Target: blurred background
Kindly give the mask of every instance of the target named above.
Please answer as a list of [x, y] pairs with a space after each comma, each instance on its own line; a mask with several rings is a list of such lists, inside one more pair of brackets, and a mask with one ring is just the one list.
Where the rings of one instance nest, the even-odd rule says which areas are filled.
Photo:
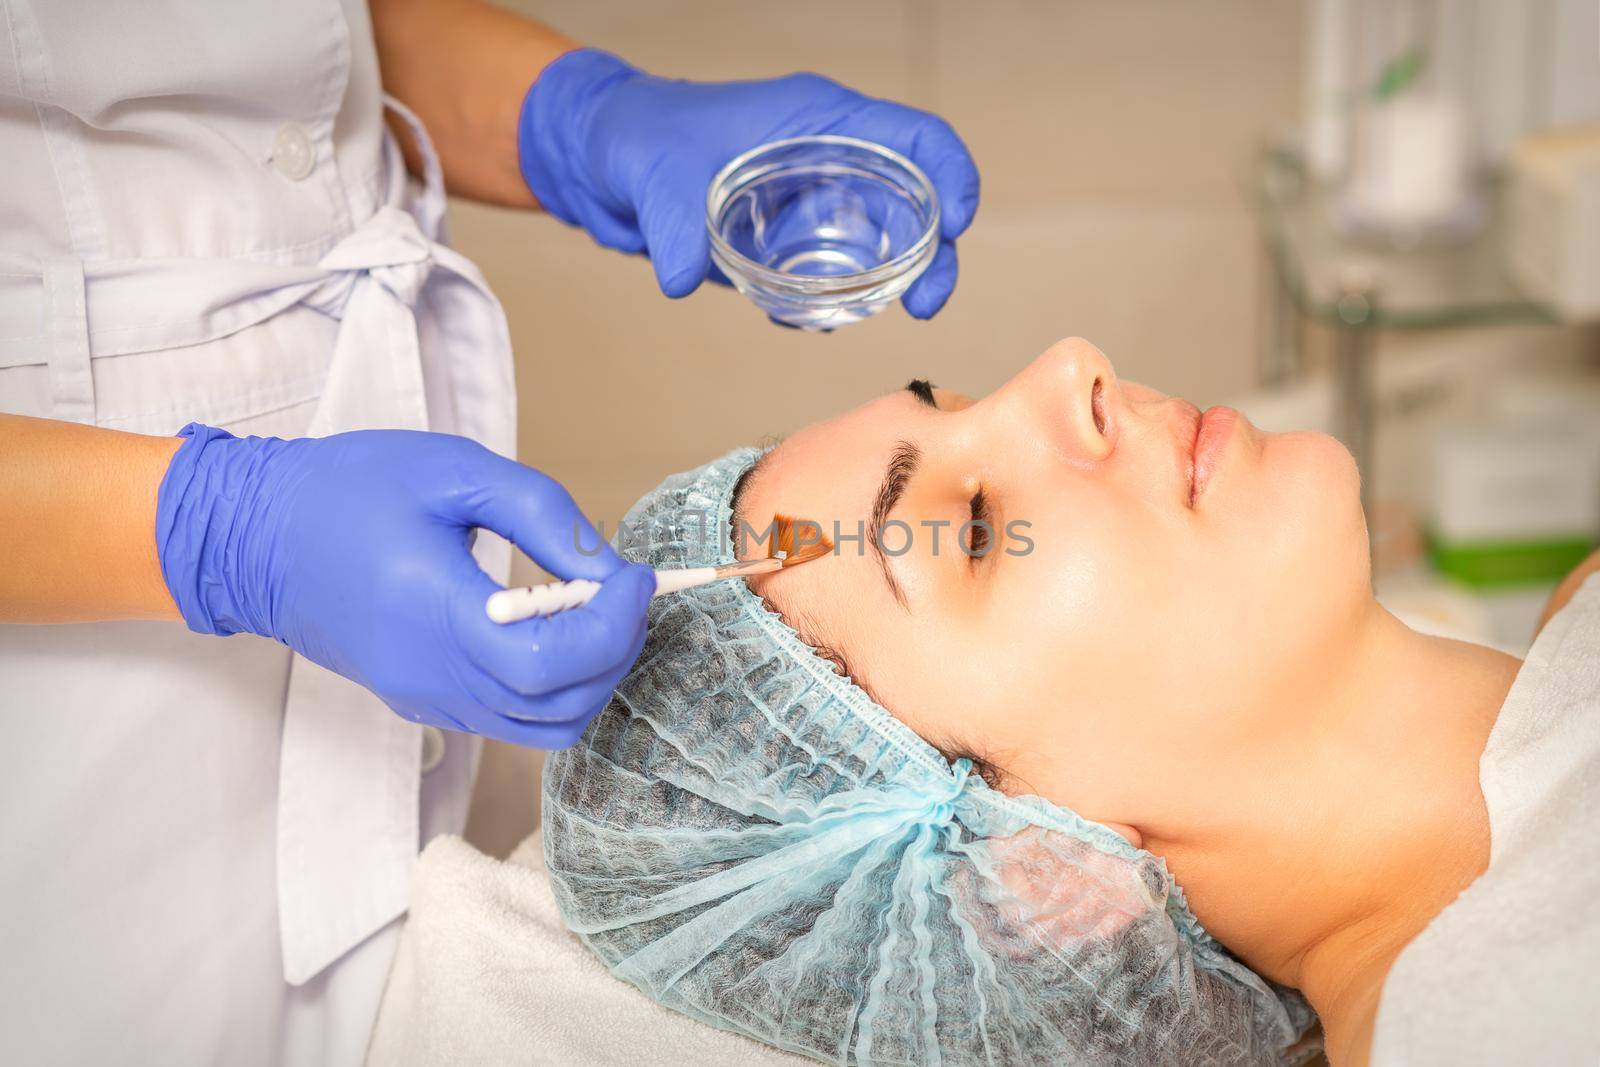
[[[986, 394], [1059, 337], [1081, 334], [1106, 352], [1122, 375], [1206, 405], [1231, 402], [1268, 429], [1317, 428], [1340, 435], [1361, 460], [1380, 598], [1413, 624], [1522, 651], [1553, 583], [1600, 539], [1600, 168], [1600, 5], [1591, 0], [876, 0], [500, 1], [657, 74], [698, 79], [760, 78], [806, 69], [944, 115], [968, 142], [983, 174], [982, 209], [959, 246], [962, 276], [950, 305], [931, 322], [914, 322], [899, 309], [825, 336], [775, 328], [736, 292], [711, 285], [678, 303], [660, 297], [647, 262], [606, 251], [547, 217], [453, 203], [454, 242], [483, 268], [510, 317], [521, 397], [520, 458], [565, 481], [591, 517], [613, 529], [630, 504], [667, 474], [831, 415], [920, 376], [973, 395]], [[467, 836], [501, 856], [534, 827], [538, 753], [488, 745]], [[523, 560], [519, 581], [539, 577]]]

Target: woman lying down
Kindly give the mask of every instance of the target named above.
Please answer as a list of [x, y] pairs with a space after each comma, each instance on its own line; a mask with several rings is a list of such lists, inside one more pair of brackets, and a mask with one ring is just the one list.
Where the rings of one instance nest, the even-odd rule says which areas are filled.
[[867, 1064], [1271, 1064], [1305, 1058], [1319, 1019], [1331, 1062], [1575, 1062], [1589, 1044], [1600, 965], [1600, 669], [1600, 580], [1575, 593], [1523, 665], [1498, 651], [1413, 633], [1374, 602], [1356, 472], [1347, 452], [1325, 435], [1261, 433], [1228, 409], [1207, 412], [1118, 378], [1090, 344], [1060, 342], [990, 397], [976, 401], [921, 382], [794, 435], [766, 454], [744, 449], [663, 483], [629, 515], [639, 557], [659, 566], [704, 565], [727, 558], [727, 532], [762, 532], [777, 514], [815, 520], [835, 544], [831, 554], [753, 583], [720, 583], [657, 600], [641, 660], [577, 748], [550, 756], [544, 781], [544, 859], [563, 920], [615, 975], [674, 1012], [820, 1061]]

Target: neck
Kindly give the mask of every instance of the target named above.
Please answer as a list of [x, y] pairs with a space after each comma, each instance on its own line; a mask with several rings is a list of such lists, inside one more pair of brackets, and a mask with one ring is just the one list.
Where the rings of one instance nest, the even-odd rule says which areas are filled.
[[1373, 603], [1343, 655], [1328, 663], [1316, 703], [1298, 710], [1293, 730], [1264, 740], [1262, 748], [1241, 753], [1239, 766], [1217, 770], [1247, 788], [1224, 786], [1217, 816], [1151, 846], [1165, 855], [1205, 926], [1258, 972], [1302, 991], [1322, 1018], [1330, 1061], [1337, 1066], [1365, 1063], [1383, 981], [1402, 948], [1487, 867], [1490, 829], [1478, 780], [1478, 759], [1520, 663], [1488, 648], [1416, 634]]

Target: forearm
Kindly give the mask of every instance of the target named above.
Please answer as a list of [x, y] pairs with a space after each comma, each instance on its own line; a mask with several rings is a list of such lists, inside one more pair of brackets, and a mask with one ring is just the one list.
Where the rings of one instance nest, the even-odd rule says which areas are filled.
[[384, 87], [420, 116], [440, 156], [448, 188], [453, 193], [486, 202], [513, 206], [538, 207], [518, 168], [517, 122], [524, 96], [545, 66], [578, 44], [541, 24], [477, 0], [373, 0], [371, 9]]
[[50, 623], [116, 619], [179, 619], [179, 614], [163, 579], [155, 545], [156, 494], [179, 440], [104, 430], [70, 423], [0, 414], [0, 622]]

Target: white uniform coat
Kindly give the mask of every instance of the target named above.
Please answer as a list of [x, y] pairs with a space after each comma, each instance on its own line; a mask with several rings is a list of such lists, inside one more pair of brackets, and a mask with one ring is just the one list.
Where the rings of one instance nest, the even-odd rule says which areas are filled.
[[[385, 125], [369, 15], [360, 0], [96, 0], [0, 0], [0, 410], [165, 435], [196, 419], [242, 434], [317, 435], [364, 427], [430, 428], [466, 434], [507, 455], [514, 445], [513, 385], [505, 319], [475, 267], [439, 243], [444, 202], [436, 162], [422, 186], [409, 179]], [[353, 1063], [363, 1055], [406, 902], [407, 874], [422, 840], [462, 826], [478, 749], [461, 736], [431, 737], [424, 774], [424, 730], [393, 715], [371, 695], [262, 638], [196, 636], [180, 624], [125, 623], [0, 629], [0, 718], [10, 755], [0, 819], [0, 1038], [10, 1063]], [[499, 578], [509, 557], [504, 541], [482, 536], [478, 555]]]

